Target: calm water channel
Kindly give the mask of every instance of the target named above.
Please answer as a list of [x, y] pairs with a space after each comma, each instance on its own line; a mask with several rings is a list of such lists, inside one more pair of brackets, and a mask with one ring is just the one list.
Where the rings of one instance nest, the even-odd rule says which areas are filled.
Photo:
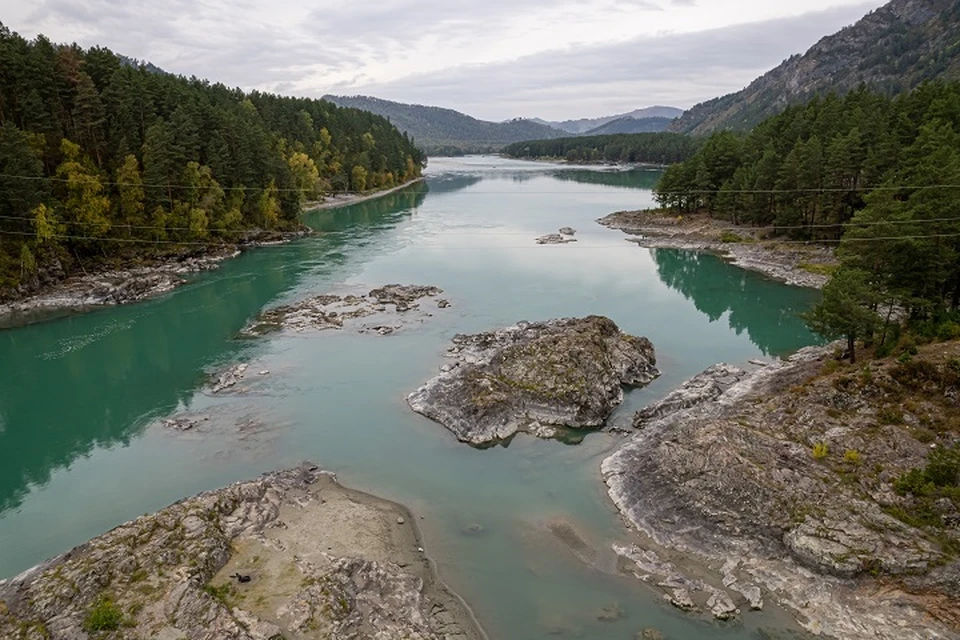
[[[701, 254], [641, 249], [593, 221], [612, 211], [649, 206], [656, 171], [608, 172], [475, 157], [432, 160], [427, 182], [383, 198], [335, 210], [306, 213], [305, 221], [322, 233], [292, 244], [249, 252], [161, 299], [0, 331], [0, 576], [9, 576], [131, 518], [194, 493], [308, 459], [338, 473], [343, 483], [406, 503], [420, 515], [429, 552], [437, 559], [443, 577], [470, 602], [493, 639], [564, 637], [629, 640], [643, 627], [656, 626], [672, 639], [760, 637], [758, 627], [778, 623], [770, 613], [729, 626], [712, 625], [677, 614], [635, 580], [616, 576], [609, 543], [628, 535], [606, 495], [597, 468], [617, 439], [596, 433], [578, 447], [520, 437], [509, 446], [480, 451], [458, 443], [443, 428], [408, 411], [403, 397], [435, 372], [454, 333], [486, 330], [515, 322], [594, 313], [611, 316], [624, 330], [652, 339], [664, 376], [645, 390], [632, 392], [614, 420], [627, 421], [631, 412], [713, 363], [780, 355], [815, 341], [796, 316], [815, 299], [815, 293], [778, 284]], [[441, 286], [454, 306], [425, 323], [388, 337], [329, 332], [243, 341], [236, 333], [263, 308], [324, 292], [376, 286], [391, 282]], [[239, 360], [270, 371], [246, 396], [219, 398], [202, 393], [205, 373]], [[586, 567], [549, 533], [548, 522], [566, 520], [601, 551], [597, 567]], [[175, 435], [157, 424], [160, 418], [182, 410], [211, 412], [213, 419], [196, 432]], [[576, 227], [578, 244], [537, 247], [532, 238], [563, 226]], [[617, 603], [625, 615], [615, 622], [597, 621], [597, 611]], [[467, 535], [474, 523], [482, 526], [481, 535]]]

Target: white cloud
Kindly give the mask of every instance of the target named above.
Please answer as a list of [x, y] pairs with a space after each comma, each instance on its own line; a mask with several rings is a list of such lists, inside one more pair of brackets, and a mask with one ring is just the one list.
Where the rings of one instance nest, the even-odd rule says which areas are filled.
[[363, 4], [346, 0], [276, 0], [266, 3], [243, 0], [42, 0], [30, 3], [2, 0], [6, 25], [28, 37], [43, 32], [56, 41], [75, 41], [86, 46], [100, 44], [175, 72], [251, 88], [314, 96], [326, 93], [369, 93], [383, 97], [457, 108], [491, 120], [523, 115], [556, 118], [593, 116], [658, 103], [685, 106], [741, 87], [756, 75], [881, 4], [878, 0], [807, 0], [794, 6], [758, 0], [545, 0], [380, 0]]

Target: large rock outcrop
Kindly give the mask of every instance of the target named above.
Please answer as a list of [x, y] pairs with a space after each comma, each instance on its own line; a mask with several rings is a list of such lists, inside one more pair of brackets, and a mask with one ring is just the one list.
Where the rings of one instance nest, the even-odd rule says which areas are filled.
[[[894, 359], [855, 367], [842, 366], [832, 358], [833, 347], [805, 349], [789, 360], [746, 371], [724, 366], [713, 367], [637, 416], [639, 431], [601, 464], [611, 498], [629, 522], [644, 534], [646, 548], [626, 547], [618, 551], [639, 577], [659, 573], [648, 552], [680, 553], [715, 568], [738, 607], [761, 598], [758, 587], [795, 613], [803, 626], [815, 633], [842, 639], [925, 640], [960, 637], [960, 564], [955, 557], [960, 540], [956, 505], [942, 498], [932, 506], [943, 513], [935, 515], [921, 497], [898, 490], [898, 478], [925, 465], [932, 451], [960, 446], [957, 420], [960, 342], [921, 351], [918, 362]], [[671, 588], [691, 582], [659, 576], [655, 583]]]
[[545, 437], [556, 437], [560, 428], [580, 429], [601, 427], [614, 409], [623, 399], [623, 385], [645, 386], [659, 375], [653, 347], [648, 339], [623, 334], [614, 322], [604, 317], [591, 317], [519, 324], [501, 330], [473, 335], [457, 335], [448, 353], [457, 362], [443, 367], [439, 375], [408, 396], [408, 403], [414, 410], [446, 426], [462, 441], [475, 445], [486, 445], [508, 440], [521, 430]]
[[274, 640], [281, 638], [471, 639], [484, 637], [464, 605], [436, 580], [430, 561], [424, 556], [410, 513], [398, 505], [341, 487], [331, 475], [305, 465], [193, 497], [125, 524], [15, 578], [0, 582], [0, 637], [12, 640], [85, 640], [95, 638], [186, 640]]

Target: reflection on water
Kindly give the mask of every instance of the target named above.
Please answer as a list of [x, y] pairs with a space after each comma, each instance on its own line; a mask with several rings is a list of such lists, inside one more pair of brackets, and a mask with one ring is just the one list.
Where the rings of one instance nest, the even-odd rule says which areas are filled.
[[731, 267], [721, 268], [718, 257], [698, 252], [667, 249], [651, 250], [660, 278], [668, 286], [680, 292], [713, 322], [720, 320], [726, 315], [729, 325], [738, 335], [746, 331], [753, 343], [767, 355], [781, 355], [796, 349], [798, 343], [814, 344], [817, 339], [797, 318], [814, 304], [819, 295], [815, 290], [790, 288], [741, 269]]
[[[0, 577], [10, 575], [130, 518], [196, 492], [309, 459], [339, 473], [346, 483], [410, 504], [421, 516], [427, 543], [446, 578], [471, 601], [494, 638], [545, 640], [558, 631], [593, 640], [630, 639], [642, 626], [656, 626], [674, 640], [755, 638], [762, 617], [724, 628], [700, 623], [665, 607], [635, 580], [614, 575], [614, 560], [598, 569], [582, 563], [557, 541], [545, 523], [564, 520], [605, 553], [626, 532], [598, 481], [598, 463], [614, 443], [607, 434], [591, 434], [579, 448], [520, 438], [509, 448], [480, 452], [460, 444], [441, 427], [408, 410], [402, 398], [435, 373], [452, 336], [528, 320], [597, 313], [613, 317], [624, 330], [652, 338], [665, 375], [648, 388], [629, 393], [623, 411], [662, 396], [678, 383], [719, 360], [734, 362], [804, 346], [813, 340], [793, 313], [808, 304], [813, 294], [767, 281], [708, 256], [640, 249], [594, 221], [608, 212], [650, 204], [650, 172], [606, 172], [488, 158], [433, 161], [427, 181], [381, 198], [337, 209], [308, 212], [303, 219], [319, 233], [294, 243], [251, 251], [157, 300], [0, 332], [0, 568]], [[419, 325], [384, 338], [345, 332], [319, 335], [279, 334], [263, 340], [236, 340], [237, 331], [263, 308], [342, 288], [374, 286], [390, 282], [435, 284], [454, 305]], [[246, 395], [213, 398], [202, 393], [205, 372], [242, 359], [271, 372]], [[210, 425], [182, 435], [151, 426], [158, 418], [183, 410], [211, 415]], [[555, 247], [537, 247], [534, 237], [567, 225], [577, 228], [578, 244]], [[617, 602], [626, 618], [599, 622], [595, 612]], [[236, 419], [262, 426], [262, 432], [239, 432]], [[482, 525], [485, 535], [465, 535], [475, 523]]]

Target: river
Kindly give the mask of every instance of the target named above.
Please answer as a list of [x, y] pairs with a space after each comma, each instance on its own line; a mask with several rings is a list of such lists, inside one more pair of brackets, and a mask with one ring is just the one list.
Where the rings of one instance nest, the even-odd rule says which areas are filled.
[[[613, 420], [625, 424], [635, 410], [715, 362], [779, 356], [816, 341], [797, 316], [816, 299], [816, 292], [784, 286], [700, 253], [641, 249], [594, 222], [609, 212], [650, 206], [657, 171], [639, 169], [617, 172], [519, 162], [490, 157], [431, 160], [426, 181], [385, 197], [338, 209], [305, 213], [304, 221], [320, 233], [290, 244], [249, 251], [164, 297], [0, 332], [0, 576], [9, 576], [142, 513], [158, 509], [182, 497], [309, 459], [337, 473], [344, 484], [408, 504], [420, 516], [427, 546], [445, 580], [468, 600], [493, 639], [557, 638], [630, 639], [643, 627], [657, 627], [673, 640], [758, 637], [758, 627], [782, 623], [774, 612], [747, 616], [746, 621], [722, 627], [675, 612], [637, 580], [616, 575], [610, 543], [628, 536], [599, 479], [599, 463], [618, 442], [614, 436], [596, 433], [577, 446], [519, 437], [508, 446], [479, 451], [457, 442], [445, 429], [409, 411], [403, 397], [435, 373], [450, 338], [456, 333], [486, 330], [520, 321], [592, 314], [608, 315], [626, 331], [652, 339], [664, 376], [645, 389], [631, 392]], [[390, 282], [439, 285], [454, 306], [422, 324], [388, 337], [335, 332], [240, 339], [236, 333], [263, 308], [330, 291], [371, 288]], [[207, 373], [237, 361], [249, 361], [253, 371], [269, 370], [245, 396], [212, 397], [202, 391]], [[548, 523], [566, 520], [600, 553], [595, 566], [586, 566], [549, 532]], [[204, 411], [213, 417], [194, 432], [175, 433], [158, 424], [161, 418], [180, 411]], [[533, 238], [564, 226], [576, 227], [578, 243], [560, 246], [535, 246]], [[615, 621], [597, 620], [598, 610], [616, 605], [623, 614]]]

